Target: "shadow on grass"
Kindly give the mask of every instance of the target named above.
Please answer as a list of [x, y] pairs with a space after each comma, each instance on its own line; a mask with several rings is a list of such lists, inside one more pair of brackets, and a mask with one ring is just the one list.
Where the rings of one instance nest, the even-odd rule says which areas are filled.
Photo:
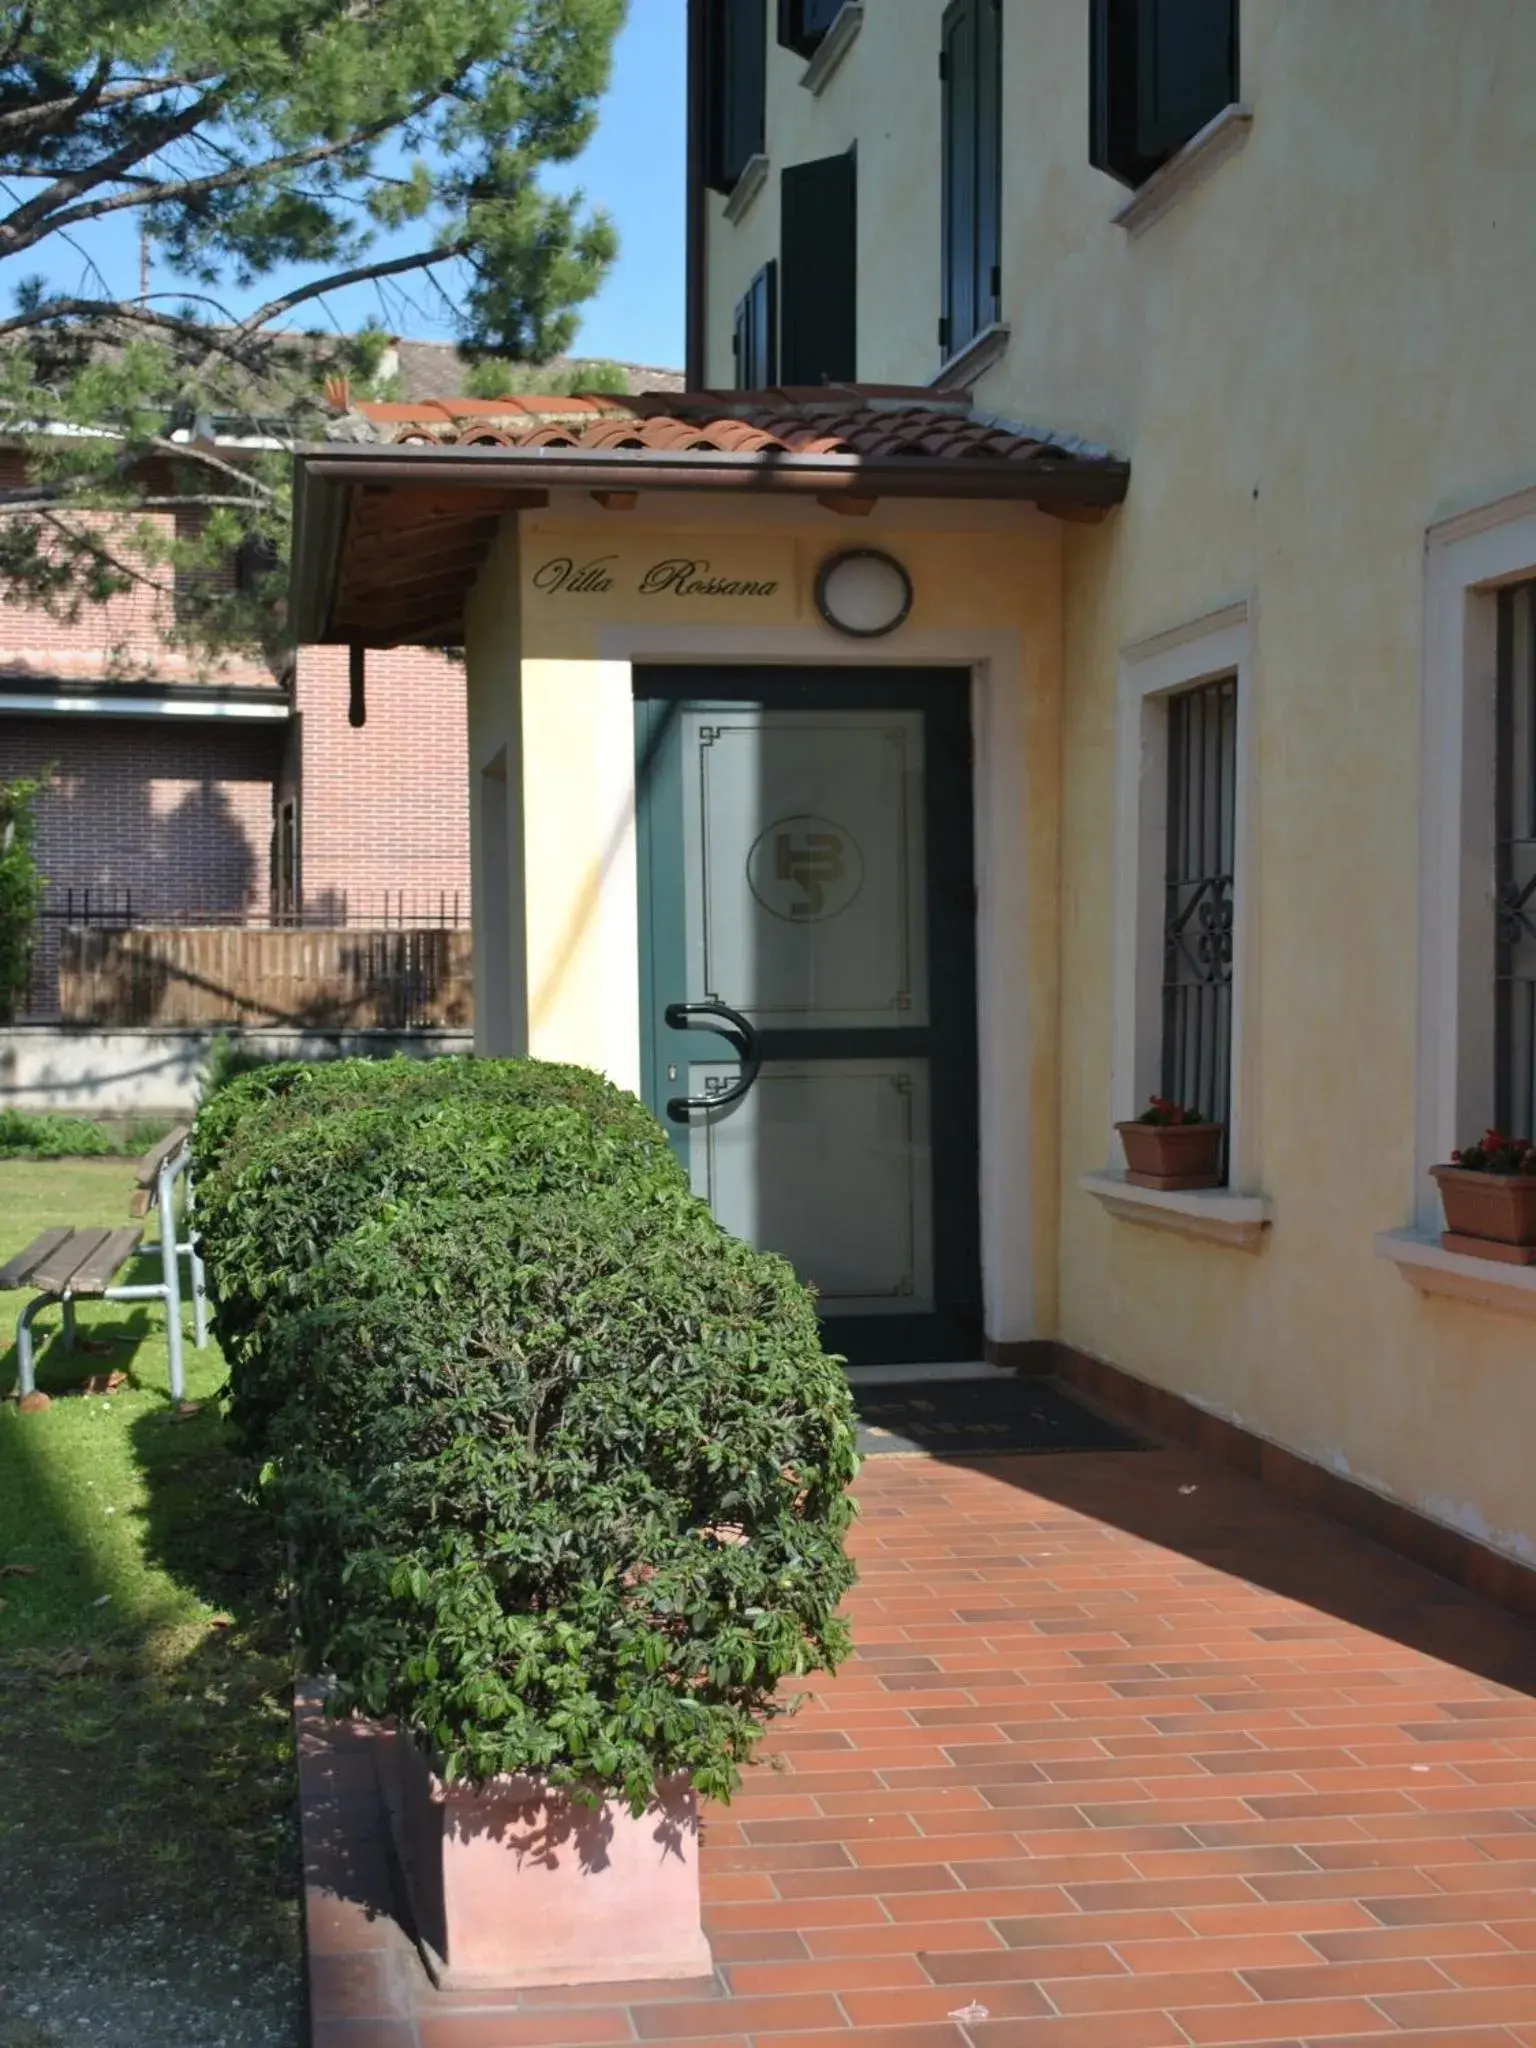
[[[288, 1632], [272, 1598], [271, 1551], [214, 1399], [183, 1420], [173, 1412], [165, 1382], [159, 1304], [109, 1304], [83, 1333], [113, 1343], [107, 1353], [70, 1352], [53, 1336], [39, 1355], [39, 1383], [59, 1398], [45, 1413], [0, 1412], [0, 1565], [25, 1558], [35, 1571], [0, 1582], [0, 1714], [0, 1832], [17, 1919], [91, 1973], [121, 1968], [135, 1982], [207, 1983], [210, 1998], [247, 2000], [256, 1985], [282, 2040], [286, 2012], [298, 2013], [296, 1838]], [[66, 1398], [69, 1381], [116, 1368], [131, 1382], [110, 1404]], [[161, 2037], [217, 2041], [192, 2018]], [[109, 1465], [120, 1505], [105, 1509]], [[186, 1955], [164, 1974], [178, 1946]]]

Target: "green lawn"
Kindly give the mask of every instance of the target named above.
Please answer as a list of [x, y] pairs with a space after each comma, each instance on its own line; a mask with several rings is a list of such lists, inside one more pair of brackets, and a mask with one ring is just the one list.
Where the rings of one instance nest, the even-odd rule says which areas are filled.
[[[190, 1306], [184, 1312], [190, 1418], [172, 1412], [160, 1303], [82, 1303], [79, 1332], [103, 1350], [66, 1352], [57, 1307], [40, 1316], [37, 1383], [56, 1398], [46, 1412], [22, 1414], [11, 1399], [0, 1401], [0, 1851], [10, 1898], [57, 1895], [60, 1913], [80, 1894], [87, 1930], [113, 1918], [212, 1932], [265, 1971], [296, 1954], [294, 1790], [289, 1704], [292, 1674], [281, 1617], [273, 1611], [268, 1536], [244, 1500], [242, 1469], [227, 1445], [217, 1393], [226, 1375], [217, 1347], [192, 1350]], [[128, 1163], [0, 1161], [0, 1263], [48, 1225], [124, 1223], [134, 1178]], [[27, 1294], [0, 1294], [0, 1396], [15, 1387], [14, 1322]], [[128, 1383], [111, 1395], [72, 1394], [88, 1374], [126, 1373]], [[152, 1280], [157, 1262], [144, 1260], [124, 1278]]]

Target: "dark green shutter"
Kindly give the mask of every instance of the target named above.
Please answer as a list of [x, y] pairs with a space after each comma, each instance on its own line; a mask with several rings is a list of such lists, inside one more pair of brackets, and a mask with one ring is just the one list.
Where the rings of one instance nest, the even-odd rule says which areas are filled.
[[705, 15], [703, 42], [705, 82], [705, 182], [714, 189], [730, 193], [750, 158], [764, 150], [766, 109], [767, 0], [711, 0]]
[[778, 0], [778, 42], [808, 58], [813, 53], [840, 11], [843, 0]]
[[852, 381], [857, 375], [856, 324], [857, 263], [856, 164], [851, 153], [785, 168], [781, 179], [780, 374], [786, 386]]
[[1137, 50], [1140, 151], [1147, 158], [1163, 163], [1236, 97], [1236, 0], [1144, 0]]
[[976, 269], [977, 331], [1000, 319], [1002, 164], [1002, 0], [978, 0], [977, 44]]
[[1090, 0], [1090, 162], [1129, 186], [1138, 186], [1224, 108], [1239, 97], [1239, 0]]
[[734, 336], [736, 387], [743, 390], [761, 390], [777, 383], [777, 263], [771, 260], [760, 269], [735, 309]]
[[1001, 145], [1002, 105], [1001, 62], [1002, 12], [997, 0], [954, 0], [943, 18], [940, 69], [942, 97], [943, 209], [942, 276], [940, 344], [945, 355], [956, 353], [1000, 317]]

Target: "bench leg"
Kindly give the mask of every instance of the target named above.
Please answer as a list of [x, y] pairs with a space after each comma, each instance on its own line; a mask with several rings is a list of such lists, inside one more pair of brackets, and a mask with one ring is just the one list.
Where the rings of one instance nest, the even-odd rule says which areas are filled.
[[36, 1296], [24, 1306], [17, 1321], [16, 1340], [19, 1396], [24, 1399], [35, 1394], [35, 1362], [33, 1332], [33, 1322], [40, 1309], [52, 1301], [52, 1295], [41, 1294]]
[[184, 1178], [185, 1192], [184, 1218], [187, 1231], [186, 1249], [188, 1254], [194, 1318], [194, 1347], [201, 1351], [207, 1344], [208, 1324], [205, 1270], [199, 1247], [199, 1236], [195, 1222], [195, 1193], [192, 1175], [189, 1169]]
[[75, 1305], [73, 1298], [67, 1295], [62, 1299], [63, 1326], [63, 1336], [66, 1347], [72, 1350], [77, 1347], [77, 1331]]
[[179, 1404], [185, 1399], [185, 1390], [178, 1239], [176, 1225], [174, 1175], [162, 1167], [158, 1188], [161, 1266], [166, 1312], [170, 1391], [172, 1400]]

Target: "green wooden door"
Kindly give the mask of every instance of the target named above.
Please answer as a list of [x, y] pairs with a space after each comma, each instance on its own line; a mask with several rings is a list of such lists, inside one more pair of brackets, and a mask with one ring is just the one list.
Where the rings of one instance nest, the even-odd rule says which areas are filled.
[[725, 1226], [752, 1243], [784, 1253], [818, 1292], [829, 1345], [857, 1364], [978, 1357], [981, 1315], [978, 1245], [973, 839], [967, 678], [952, 671], [637, 669], [636, 675], [643, 1055], [647, 1101], [667, 1123], [693, 1184]]

